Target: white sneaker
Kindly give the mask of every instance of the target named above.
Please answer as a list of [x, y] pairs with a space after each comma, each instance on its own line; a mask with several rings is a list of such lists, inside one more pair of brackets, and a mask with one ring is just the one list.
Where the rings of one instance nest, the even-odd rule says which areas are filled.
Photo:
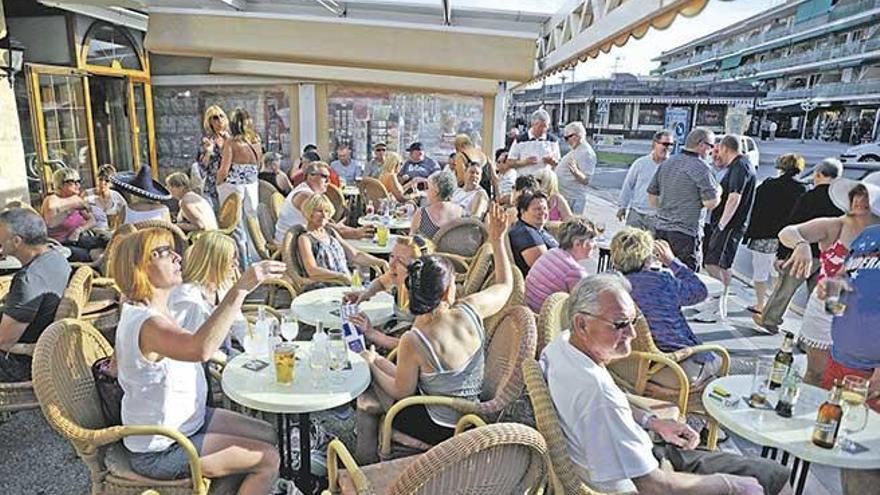
[[282, 479], [277, 479], [275, 485], [272, 490], [270, 495], [303, 495], [303, 493], [297, 488], [293, 482], [288, 480]]

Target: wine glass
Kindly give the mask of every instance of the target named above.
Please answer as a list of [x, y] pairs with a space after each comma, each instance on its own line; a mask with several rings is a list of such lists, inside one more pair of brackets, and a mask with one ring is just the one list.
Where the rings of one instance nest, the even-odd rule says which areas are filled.
[[843, 451], [852, 452], [856, 450], [856, 443], [850, 437], [865, 429], [868, 419], [868, 409], [866, 403], [869, 381], [862, 377], [854, 375], [846, 375], [843, 380], [843, 391], [841, 395], [843, 412], [838, 443]]
[[291, 341], [295, 340], [298, 335], [298, 322], [296, 318], [291, 313], [287, 313], [283, 315], [281, 325], [281, 335], [285, 341]]

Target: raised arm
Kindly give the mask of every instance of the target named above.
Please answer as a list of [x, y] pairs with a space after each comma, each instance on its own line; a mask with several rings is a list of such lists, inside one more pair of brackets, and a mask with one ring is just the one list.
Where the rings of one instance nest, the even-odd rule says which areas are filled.
[[484, 318], [495, 314], [503, 308], [509, 298], [513, 288], [513, 276], [510, 258], [511, 257], [507, 240], [507, 233], [509, 220], [503, 209], [498, 204], [492, 204], [486, 219], [486, 224], [491, 245], [493, 249], [494, 273], [494, 284], [485, 289], [465, 297], [463, 301], [469, 304], [480, 316]]
[[157, 361], [163, 357], [190, 362], [205, 362], [217, 351], [223, 342], [238, 314], [246, 295], [266, 279], [282, 277], [286, 268], [283, 262], [271, 261], [262, 261], [251, 266], [227, 294], [209, 318], [193, 334], [182, 328], [172, 319], [165, 317], [153, 317], [144, 322], [140, 334], [139, 343], [142, 354], [152, 361]]

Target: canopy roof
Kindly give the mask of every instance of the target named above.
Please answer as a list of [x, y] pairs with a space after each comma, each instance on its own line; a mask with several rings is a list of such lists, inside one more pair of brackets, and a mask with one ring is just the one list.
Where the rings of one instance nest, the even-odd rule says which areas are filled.
[[120, 17], [149, 18], [145, 46], [156, 54], [212, 57], [211, 72], [406, 86], [484, 94], [493, 94], [499, 81], [516, 85], [540, 79], [623, 44], [632, 36], [639, 38], [651, 27], [665, 29], [678, 14], [693, 15], [701, 11], [709, 0], [247, 0], [39, 0], [45, 4], [99, 17], [104, 10], [111, 21], [118, 22]]

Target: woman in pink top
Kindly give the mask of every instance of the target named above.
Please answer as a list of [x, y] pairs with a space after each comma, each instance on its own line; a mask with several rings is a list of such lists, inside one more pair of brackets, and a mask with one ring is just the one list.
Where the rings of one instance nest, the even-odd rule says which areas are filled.
[[68, 260], [76, 262], [90, 262], [98, 258], [109, 240], [108, 236], [94, 235], [88, 231], [95, 227], [96, 223], [88, 204], [81, 196], [81, 180], [78, 171], [68, 168], [61, 168], [54, 173], [53, 178], [55, 190], [46, 197], [41, 207], [41, 214], [47, 225], [48, 235], [70, 249], [72, 253]]
[[574, 216], [566, 199], [559, 191], [558, 177], [553, 170], [548, 168], [539, 172], [535, 175], [540, 184], [540, 190], [544, 192], [548, 198], [549, 214], [548, 221], [565, 221]]
[[585, 268], [578, 262], [590, 258], [598, 232], [594, 224], [582, 216], [572, 216], [561, 226], [559, 241], [559, 247], [551, 249], [542, 255], [531, 268], [525, 280], [525, 293], [527, 305], [535, 312], [539, 312], [546, 298], [557, 292], [568, 292], [584, 277], [588, 274]]

